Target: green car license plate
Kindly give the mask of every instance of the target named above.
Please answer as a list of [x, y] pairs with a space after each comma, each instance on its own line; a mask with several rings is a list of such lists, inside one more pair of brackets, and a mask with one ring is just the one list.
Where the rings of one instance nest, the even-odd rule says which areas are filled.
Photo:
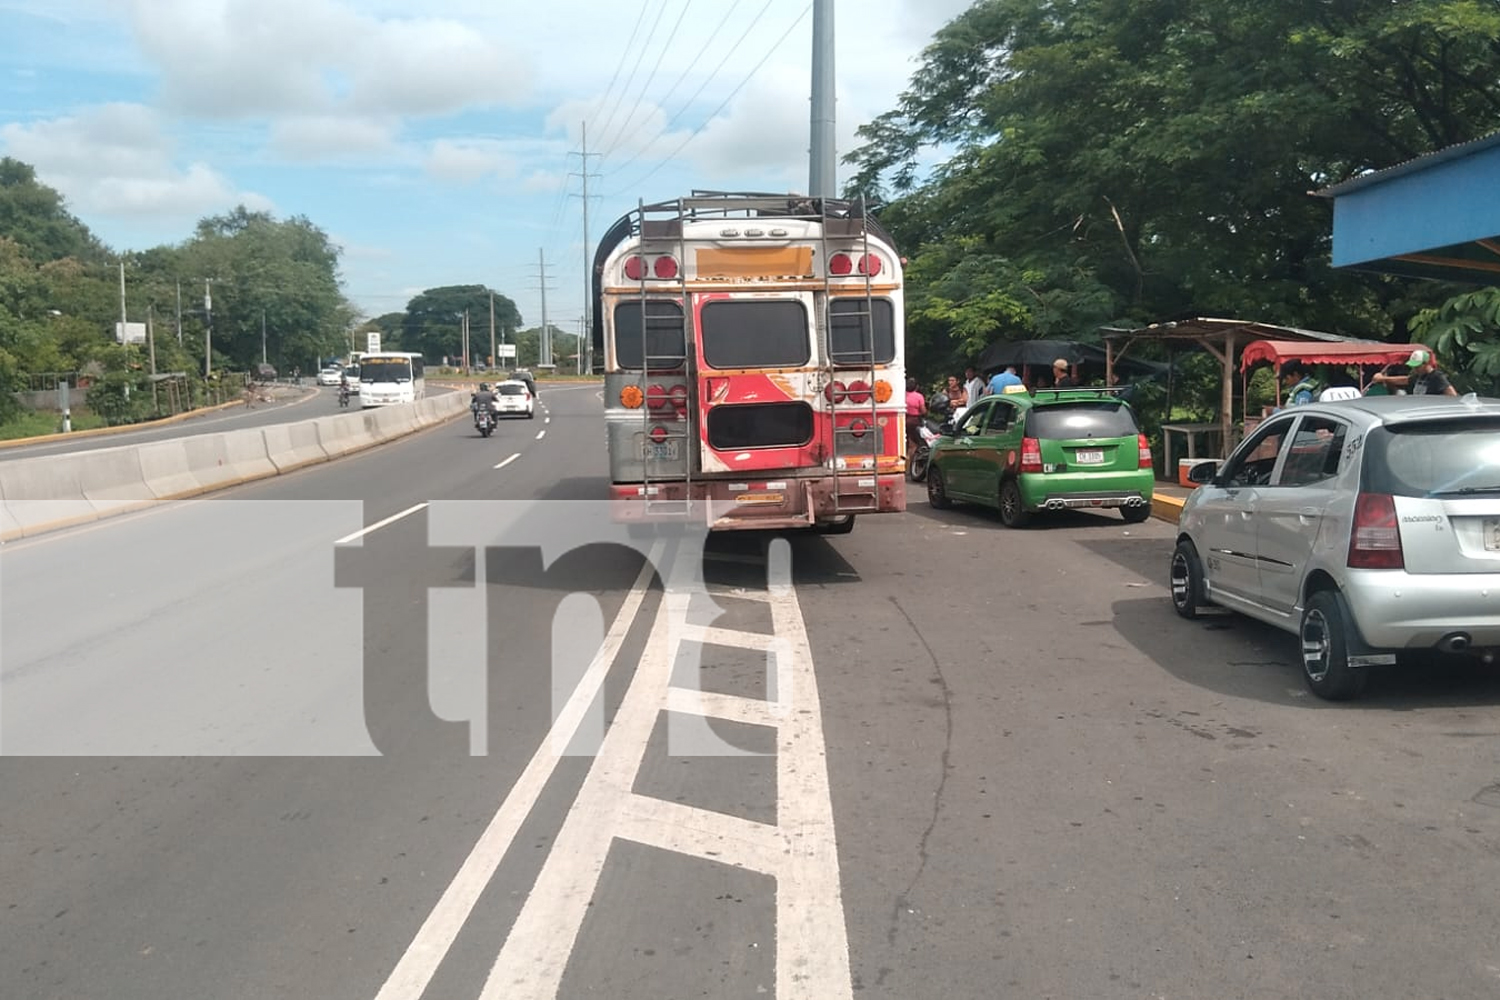
[[1074, 452], [1074, 461], [1079, 464], [1102, 464], [1104, 461], [1104, 452], [1100, 449], [1089, 449], [1085, 450], [1081, 449]]

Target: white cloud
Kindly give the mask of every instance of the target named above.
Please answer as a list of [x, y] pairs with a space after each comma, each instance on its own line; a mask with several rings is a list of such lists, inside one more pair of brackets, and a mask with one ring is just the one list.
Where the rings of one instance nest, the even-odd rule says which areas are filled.
[[394, 126], [386, 121], [339, 115], [312, 115], [285, 118], [273, 122], [270, 131], [272, 147], [283, 156], [296, 160], [313, 160], [383, 153], [395, 147]]
[[0, 141], [9, 155], [34, 165], [43, 181], [64, 193], [74, 211], [110, 216], [159, 215], [189, 219], [242, 202], [254, 209], [269, 209], [272, 203], [262, 196], [237, 190], [227, 178], [203, 162], [177, 163], [174, 158], [174, 145], [158, 112], [138, 104], [116, 103], [95, 106], [77, 114], [28, 124], [11, 123], [0, 128]]
[[437, 18], [382, 19], [341, 0], [131, 0], [131, 21], [141, 47], [160, 70], [164, 97], [170, 107], [205, 117], [259, 117], [284, 113], [319, 114], [343, 109], [374, 117], [407, 114], [439, 114], [518, 101], [525, 96], [527, 59], [468, 24]]
[[443, 180], [470, 184], [487, 176], [493, 176], [504, 179], [516, 176], [518, 169], [517, 160], [502, 142], [491, 140], [462, 140], [438, 139], [431, 147], [425, 165], [428, 174]]

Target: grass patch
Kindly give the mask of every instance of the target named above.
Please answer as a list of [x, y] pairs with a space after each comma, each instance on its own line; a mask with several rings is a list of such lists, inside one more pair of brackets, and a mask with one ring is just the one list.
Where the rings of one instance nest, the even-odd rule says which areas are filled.
[[[62, 433], [62, 414], [40, 411], [26, 411], [0, 424], [0, 440], [10, 440]], [[90, 412], [74, 410], [71, 420], [71, 428], [75, 431], [87, 430], [105, 426], [104, 419]]]

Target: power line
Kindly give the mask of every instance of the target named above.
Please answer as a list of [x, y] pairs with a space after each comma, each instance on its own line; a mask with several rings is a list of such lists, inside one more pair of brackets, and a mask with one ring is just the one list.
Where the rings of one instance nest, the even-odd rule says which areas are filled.
[[666, 40], [663, 44], [648, 76], [637, 95], [630, 112], [622, 123], [614, 138], [602, 155], [607, 156], [624, 137], [629, 126], [640, 108], [646, 91], [654, 80], [665, 56], [672, 44], [681, 25], [688, 8], [688, 0], [684, 0], [683, 5]]
[[[675, 149], [665, 157], [659, 160], [656, 166], [630, 186], [627, 190], [637, 190], [666, 164], [676, 157], [687, 145], [701, 133], [755, 75], [811, 10], [812, 5], [809, 4], [749, 73], [729, 94], [715, 110], [709, 114], [703, 123], [696, 129]], [[617, 192], [610, 197], [616, 197], [625, 192]]]
[[[720, 71], [724, 69], [730, 59], [753, 30], [762, 20], [774, 1], [768, 0], [748, 27], [741, 33], [736, 41], [717, 66], [672, 118], [668, 120], [659, 133], [648, 142], [641, 146], [641, 150], [629, 159], [605, 172], [604, 177], [611, 177], [638, 160], [659, 140], [667, 135], [671, 128], [693, 104], [702, 93], [717, 77]], [[805, 9], [797, 21], [807, 14]], [[781, 44], [779, 39], [772, 51]]]
[[609, 128], [625, 92], [629, 90], [638, 70], [667, 6], [668, 0], [661, 0], [656, 17], [649, 32], [646, 40], [639, 48], [636, 60], [615, 104], [611, 109], [604, 123], [599, 130], [600, 134], [608, 134]]
[[621, 56], [605, 92], [601, 97], [599, 102], [601, 106], [608, 100], [618, 78], [619, 73], [630, 53], [637, 34], [644, 19], [646, 11], [649, 6], [649, 0], [642, 0], [641, 8], [630, 37], [627, 41], [622, 51]]

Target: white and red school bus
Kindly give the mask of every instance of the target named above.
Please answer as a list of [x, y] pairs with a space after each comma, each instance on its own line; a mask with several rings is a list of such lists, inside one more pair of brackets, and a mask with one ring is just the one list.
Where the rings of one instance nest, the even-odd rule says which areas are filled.
[[640, 207], [618, 220], [602, 238], [593, 261], [594, 347], [602, 362], [612, 500], [620, 520], [701, 519], [713, 529], [807, 527], [835, 534], [852, 529], [856, 515], [904, 511], [905, 390], [902, 262], [889, 236], [859, 203], [783, 194], [696, 192], [689, 197]]

